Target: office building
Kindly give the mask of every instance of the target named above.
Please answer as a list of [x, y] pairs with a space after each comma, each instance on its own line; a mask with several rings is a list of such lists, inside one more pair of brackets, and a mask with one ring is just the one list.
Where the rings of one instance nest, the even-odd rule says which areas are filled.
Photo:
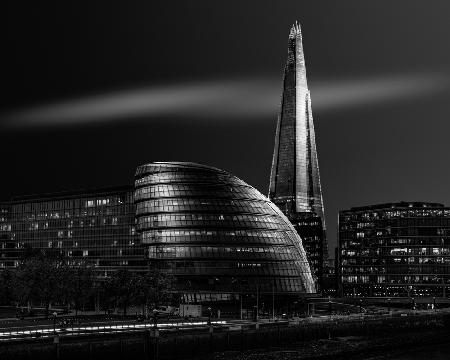
[[404, 297], [427, 296], [446, 297], [450, 292], [450, 209], [441, 204], [420, 202], [402, 202], [350, 208], [339, 213], [339, 265], [338, 276], [343, 296], [374, 296], [389, 297], [400, 296]]
[[55, 250], [65, 256], [69, 262], [76, 265], [82, 261], [93, 266], [99, 277], [106, 277], [110, 272], [122, 268], [133, 270], [145, 270], [147, 262], [144, 257], [143, 249], [139, 243], [139, 238], [135, 236], [135, 228], [134, 223], [135, 211], [133, 199], [133, 186], [105, 189], [100, 189], [89, 191], [80, 191], [17, 197], [1, 206], [2, 215], [0, 219], [0, 269], [16, 267], [28, 252]]
[[289, 37], [287, 62], [285, 67], [280, 111], [278, 119], [275, 140], [275, 146], [271, 171], [269, 197], [283, 212], [287, 216], [302, 239], [316, 282], [320, 285], [322, 279], [324, 265], [328, 256], [325, 221], [314, 126], [312, 113], [310, 92], [307, 85], [306, 70], [300, 26], [296, 24], [292, 27]]

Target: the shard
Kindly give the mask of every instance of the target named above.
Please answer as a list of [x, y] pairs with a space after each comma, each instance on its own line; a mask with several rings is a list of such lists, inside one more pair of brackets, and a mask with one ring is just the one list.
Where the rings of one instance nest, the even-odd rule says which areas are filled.
[[292, 26], [289, 37], [287, 61], [284, 72], [283, 89], [275, 139], [275, 146], [271, 171], [269, 198], [282, 210], [292, 223], [302, 238], [312, 270], [316, 277], [319, 286], [322, 279], [324, 262], [326, 261], [328, 249], [326, 238], [324, 211], [314, 128], [311, 106], [311, 98], [307, 83], [305, 62], [303, 50], [302, 37], [300, 26], [296, 23]]

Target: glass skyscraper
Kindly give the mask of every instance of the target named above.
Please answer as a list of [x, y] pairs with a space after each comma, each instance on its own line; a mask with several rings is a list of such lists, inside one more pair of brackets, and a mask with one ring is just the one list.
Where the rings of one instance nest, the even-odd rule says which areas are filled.
[[314, 127], [311, 106], [311, 98], [307, 83], [305, 61], [303, 52], [302, 37], [300, 26], [296, 23], [292, 26], [289, 37], [287, 62], [285, 66], [281, 107], [277, 125], [270, 182], [269, 197], [284, 213], [292, 223], [302, 239], [311, 266], [317, 282], [320, 285], [323, 274], [323, 267], [328, 255], [325, 221]]

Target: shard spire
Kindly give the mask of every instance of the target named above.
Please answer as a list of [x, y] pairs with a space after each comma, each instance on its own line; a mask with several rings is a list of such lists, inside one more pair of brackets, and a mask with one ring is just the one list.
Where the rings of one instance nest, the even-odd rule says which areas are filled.
[[295, 22], [290, 31], [288, 45], [288, 55], [284, 73], [280, 112], [278, 118], [270, 180], [269, 197], [287, 216], [295, 226], [295, 222], [300, 218], [311, 217], [317, 217], [321, 219], [321, 226], [323, 230], [322, 242], [323, 256], [327, 257], [327, 247], [325, 235], [325, 225], [324, 210], [321, 187], [310, 93], [307, 82], [305, 61], [303, 49], [301, 28], [299, 24]]
[[284, 208], [289, 203], [290, 211], [299, 212], [314, 212], [323, 219], [324, 212], [314, 127], [311, 104], [311, 98], [307, 83], [305, 61], [304, 57], [301, 30], [299, 24], [295, 23], [292, 27], [289, 36], [288, 57], [284, 72], [283, 90], [280, 113], [278, 119], [271, 174], [269, 197]]

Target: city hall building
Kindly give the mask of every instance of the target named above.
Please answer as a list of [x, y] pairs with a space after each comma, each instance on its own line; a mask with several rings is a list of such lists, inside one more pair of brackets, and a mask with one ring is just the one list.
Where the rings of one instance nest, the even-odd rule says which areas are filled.
[[17, 197], [0, 205], [0, 269], [14, 269], [29, 251], [59, 251], [74, 267], [82, 261], [93, 266], [99, 279], [105, 278], [120, 269], [145, 272], [151, 264], [175, 276], [177, 291], [188, 301], [200, 302], [236, 300], [246, 293], [254, 293], [296, 297], [316, 292], [314, 283], [302, 241], [287, 218], [271, 201], [245, 182], [222, 170], [198, 164], [196, 163], [149, 163], [137, 168], [134, 186], [36, 196]]
[[450, 209], [441, 204], [420, 202], [402, 202], [351, 208], [340, 212], [338, 229], [339, 243], [339, 259], [338, 276], [343, 296], [376, 296], [389, 297], [400, 296], [404, 297], [427, 296], [444, 297], [450, 295]]

